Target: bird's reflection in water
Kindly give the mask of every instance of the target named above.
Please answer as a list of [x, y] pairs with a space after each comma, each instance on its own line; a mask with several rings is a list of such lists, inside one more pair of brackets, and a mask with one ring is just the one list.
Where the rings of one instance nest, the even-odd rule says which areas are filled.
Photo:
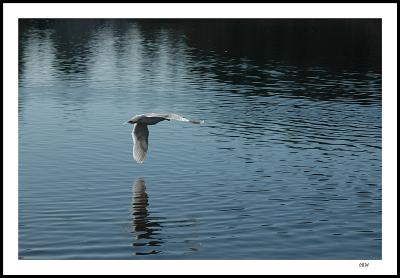
[[135, 249], [135, 255], [145, 255], [156, 254], [162, 251], [156, 250], [155, 247], [160, 246], [164, 242], [158, 236], [159, 232], [161, 229], [161, 225], [155, 221], [155, 218], [150, 216], [148, 209], [148, 196], [146, 192], [146, 188], [144, 179], [140, 178], [134, 182], [133, 189], [133, 201], [132, 205], [133, 223], [133, 228], [132, 233], [135, 234], [135, 238], [133, 244], [132, 244]]

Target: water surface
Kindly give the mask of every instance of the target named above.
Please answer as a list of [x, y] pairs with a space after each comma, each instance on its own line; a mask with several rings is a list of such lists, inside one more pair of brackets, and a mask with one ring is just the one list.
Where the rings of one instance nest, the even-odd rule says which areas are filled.
[[[311, 64], [294, 62], [281, 56], [257, 58], [238, 52], [225, 33], [220, 33], [228, 49], [214, 48], [196, 39], [191, 28], [182, 28], [176, 23], [145, 21], [92, 20], [87, 22], [68, 20], [21, 20], [20, 24], [19, 79], [19, 259], [381, 259], [381, 72], [375, 67], [332, 67], [333, 61], [316, 60]], [[132, 157], [131, 126], [121, 124], [135, 114], [167, 111], [206, 121], [205, 125], [190, 125], [178, 122], [163, 122], [150, 127], [149, 152], [144, 164], [136, 164]]]

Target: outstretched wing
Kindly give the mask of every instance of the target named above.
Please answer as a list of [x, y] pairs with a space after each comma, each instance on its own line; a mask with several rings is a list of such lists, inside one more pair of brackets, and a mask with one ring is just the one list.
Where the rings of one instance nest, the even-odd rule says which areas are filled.
[[139, 123], [137, 124], [136, 124], [132, 133], [132, 138], [134, 143], [133, 152], [133, 158], [139, 163], [143, 163], [148, 149], [148, 140], [149, 132], [146, 124]]
[[195, 124], [201, 124], [205, 122], [202, 120], [190, 120], [181, 116], [177, 114], [171, 113], [163, 113], [165, 114], [159, 113], [150, 113], [145, 115], [148, 117], [160, 117], [169, 120], [173, 120], [185, 122], [189, 122]]

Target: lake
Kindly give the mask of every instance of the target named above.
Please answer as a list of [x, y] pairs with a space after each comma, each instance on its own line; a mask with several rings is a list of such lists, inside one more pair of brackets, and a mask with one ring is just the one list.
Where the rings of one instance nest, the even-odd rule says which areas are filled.
[[[304, 25], [291, 21], [268, 22], [257, 21], [211, 20], [64, 20], [20, 20], [19, 49], [19, 215], [19, 259], [291, 259], [381, 259], [382, 235], [381, 162], [382, 78], [375, 47], [365, 43], [368, 33], [356, 32], [366, 24], [376, 25], [374, 20], [347, 20], [344, 27], [333, 20], [323, 24], [308, 22], [303, 33], [296, 31]], [[150, 112], [173, 112], [189, 118], [205, 120], [200, 126], [166, 120], [150, 127], [149, 150], [144, 164], [137, 164], [132, 157], [132, 126], [122, 124], [132, 116]], [[323, 30], [340, 30], [345, 27], [351, 31], [341, 33], [357, 41], [341, 40], [339, 34]]]

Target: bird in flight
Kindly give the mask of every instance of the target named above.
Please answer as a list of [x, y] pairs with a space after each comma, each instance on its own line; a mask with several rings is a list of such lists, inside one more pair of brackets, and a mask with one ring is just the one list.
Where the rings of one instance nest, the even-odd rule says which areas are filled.
[[148, 149], [148, 141], [149, 131], [147, 125], [153, 125], [165, 120], [173, 120], [191, 123], [194, 124], [201, 124], [205, 122], [202, 120], [190, 120], [179, 115], [172, 113], [147, 113], [143, 114], [134, 116], [125, 123], [134, 124], [134, 127], [132, 131], [133, 147], [133, 156], [134, 160], [138, 163], [143, 163]]

